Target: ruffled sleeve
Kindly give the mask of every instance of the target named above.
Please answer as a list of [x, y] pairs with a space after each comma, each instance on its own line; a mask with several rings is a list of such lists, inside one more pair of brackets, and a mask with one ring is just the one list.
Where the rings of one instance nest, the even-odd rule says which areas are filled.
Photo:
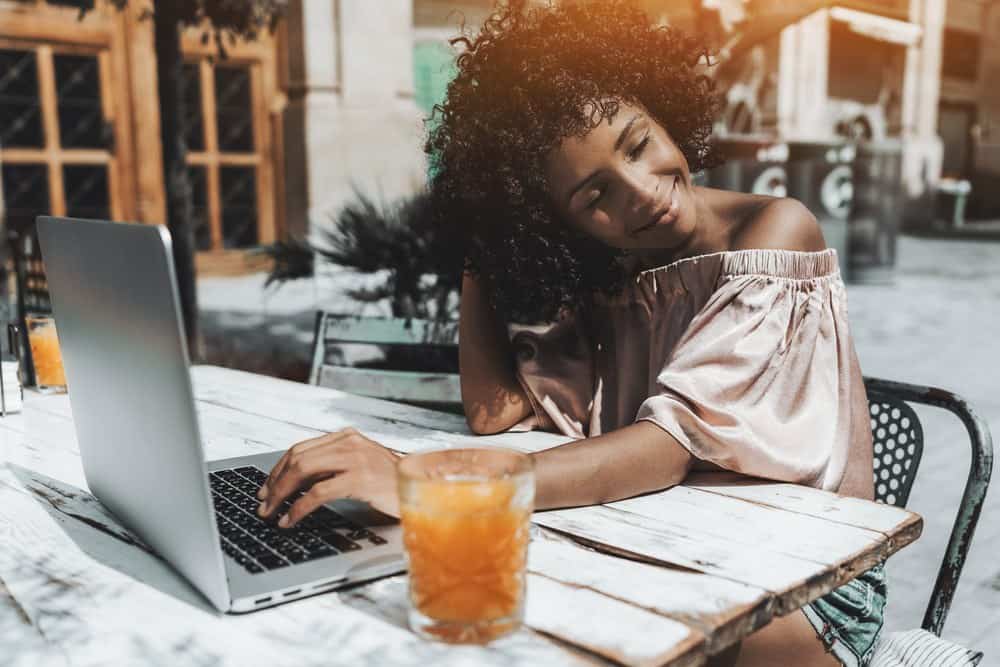
[[860, 379], [852, 373], [853, 348], [847, 324], [846, 296], [834, 253], [796, 253], [785, 251], [730, 253], [724, 258], [716, 289], [694, 317], [656, 376], [656, 391], [640, 404], [636, 419], [652, 421], [674, 437], [697, 458], [740, 473], [836, 490], [844, 474], [851, 431], [851, 398]]

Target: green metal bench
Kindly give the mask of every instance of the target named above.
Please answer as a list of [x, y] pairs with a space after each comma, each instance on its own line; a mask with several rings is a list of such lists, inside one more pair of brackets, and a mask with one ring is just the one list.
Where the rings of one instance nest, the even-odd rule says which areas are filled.
[[[457, 368], [458, 322], [439, 322], [414, 318], [381, 318], [341, 315], [319, 311], [316, 318], [313, 356], [309, 383], [334, 388], [359, 395], [445, 409], [461, 409], [461, 390]], [[347, 364], [341, 348], [345, 345], [375, 345], [384, 350], [408, 347], [410, 359], [418, 362], [432, 357], [453, 361], [453, 372], [357, 366]]]

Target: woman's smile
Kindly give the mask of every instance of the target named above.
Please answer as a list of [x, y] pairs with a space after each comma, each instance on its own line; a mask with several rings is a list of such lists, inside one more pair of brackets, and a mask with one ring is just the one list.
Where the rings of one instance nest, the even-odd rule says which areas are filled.
[[673, 223], [678, 219], [680, 210], [680, 193], [677, 186], [680, 179], [679, 176], [675, 176], [665, 199], [664, 204], [656, 209], [648, 223], [632, 231], [632, 237], [650, 230], [656, 227], [669, 225]]

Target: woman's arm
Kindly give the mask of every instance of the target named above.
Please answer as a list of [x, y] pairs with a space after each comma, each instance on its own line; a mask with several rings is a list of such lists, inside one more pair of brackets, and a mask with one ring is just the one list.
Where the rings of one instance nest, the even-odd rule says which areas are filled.
[[534, 454], [536, 481], [536, 509], [543, 509], [600, 504], [670, 487], [682, 482], [695, 461], [692, 455], [664, 430], [649, 421], [641, 421], [600, 436], [578, 440]]
[[531, 406], [515, 375], [512, 352], [506, 328], [490, 306], [478, 280], [466, 272], [464, 276], [460, 307], [459, 344], [459, 355], [461, 386], [463, 406], [470, 429], [476, 434], [492, 434], [506, 430], [531, 414]]
[[[641, 421], [602, 436], [575, 441], [534, 454], [536, 481], [536, 509], [545, 509], [603, 503], [669, 487], [682, 481], [691, 467], [694, 458], [673, 437], [651, 422]], [[282, 501], [299, 489], [309, 489], [278, 523], [283, 528], [291, 527], [322, 504], [344, 497], [364, 500], [380, 511], [399, 517], [399, 508], [396, 483], [396, 454], [350, 428], [300, 443], [290, 448], [276, 464], [257, 496], [263, 501], [258, 511], [262, 517], [273, 518]]]

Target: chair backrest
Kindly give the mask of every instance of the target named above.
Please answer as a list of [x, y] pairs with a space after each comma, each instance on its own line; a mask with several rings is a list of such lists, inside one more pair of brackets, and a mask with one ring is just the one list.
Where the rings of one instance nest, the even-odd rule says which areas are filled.
[[[365, 396], [442, 408], [461, 406], [461, 393], [457, 366], [458, 322], [441, 322], [419, 319], [361, 317], [352, 315], [341, 315], [319, 311], [316, 318], [314, 347], [310, 383], [330, 387]], [[387, 357], [367, 367], [348, 365], [343, 349], [343, 344], [362, 344], [377, 345], [385, 351]], [[430, 369], [434, 366], [443, 366], [448, 370]]]
[[874, 455], [874, 488], [877, 501], [905, 508], [922, 457], [923, 449], [923, 430], [918, 416], [911, 406], [904, 401], [895, 397], [882, 394], [873, 396], [869, 394], [869, 403]]
[[983, 505], [991, 474], [993, 454], [991, 434], [986, 424], [963, 399], [945, 390], [872, 378], [864, 378], [868, 395], [874, 446], [874, 475], [876, 500], [900, 506], [907, 502], [923, 451], [923, 435], [918, 416], [909, 404], [913, 403], [930, 405], [950, 411], [962, 421], [968, 431], [971, 450], [970, 472], [945, 553], [922, 624], [923, 628], [940, 636]]

